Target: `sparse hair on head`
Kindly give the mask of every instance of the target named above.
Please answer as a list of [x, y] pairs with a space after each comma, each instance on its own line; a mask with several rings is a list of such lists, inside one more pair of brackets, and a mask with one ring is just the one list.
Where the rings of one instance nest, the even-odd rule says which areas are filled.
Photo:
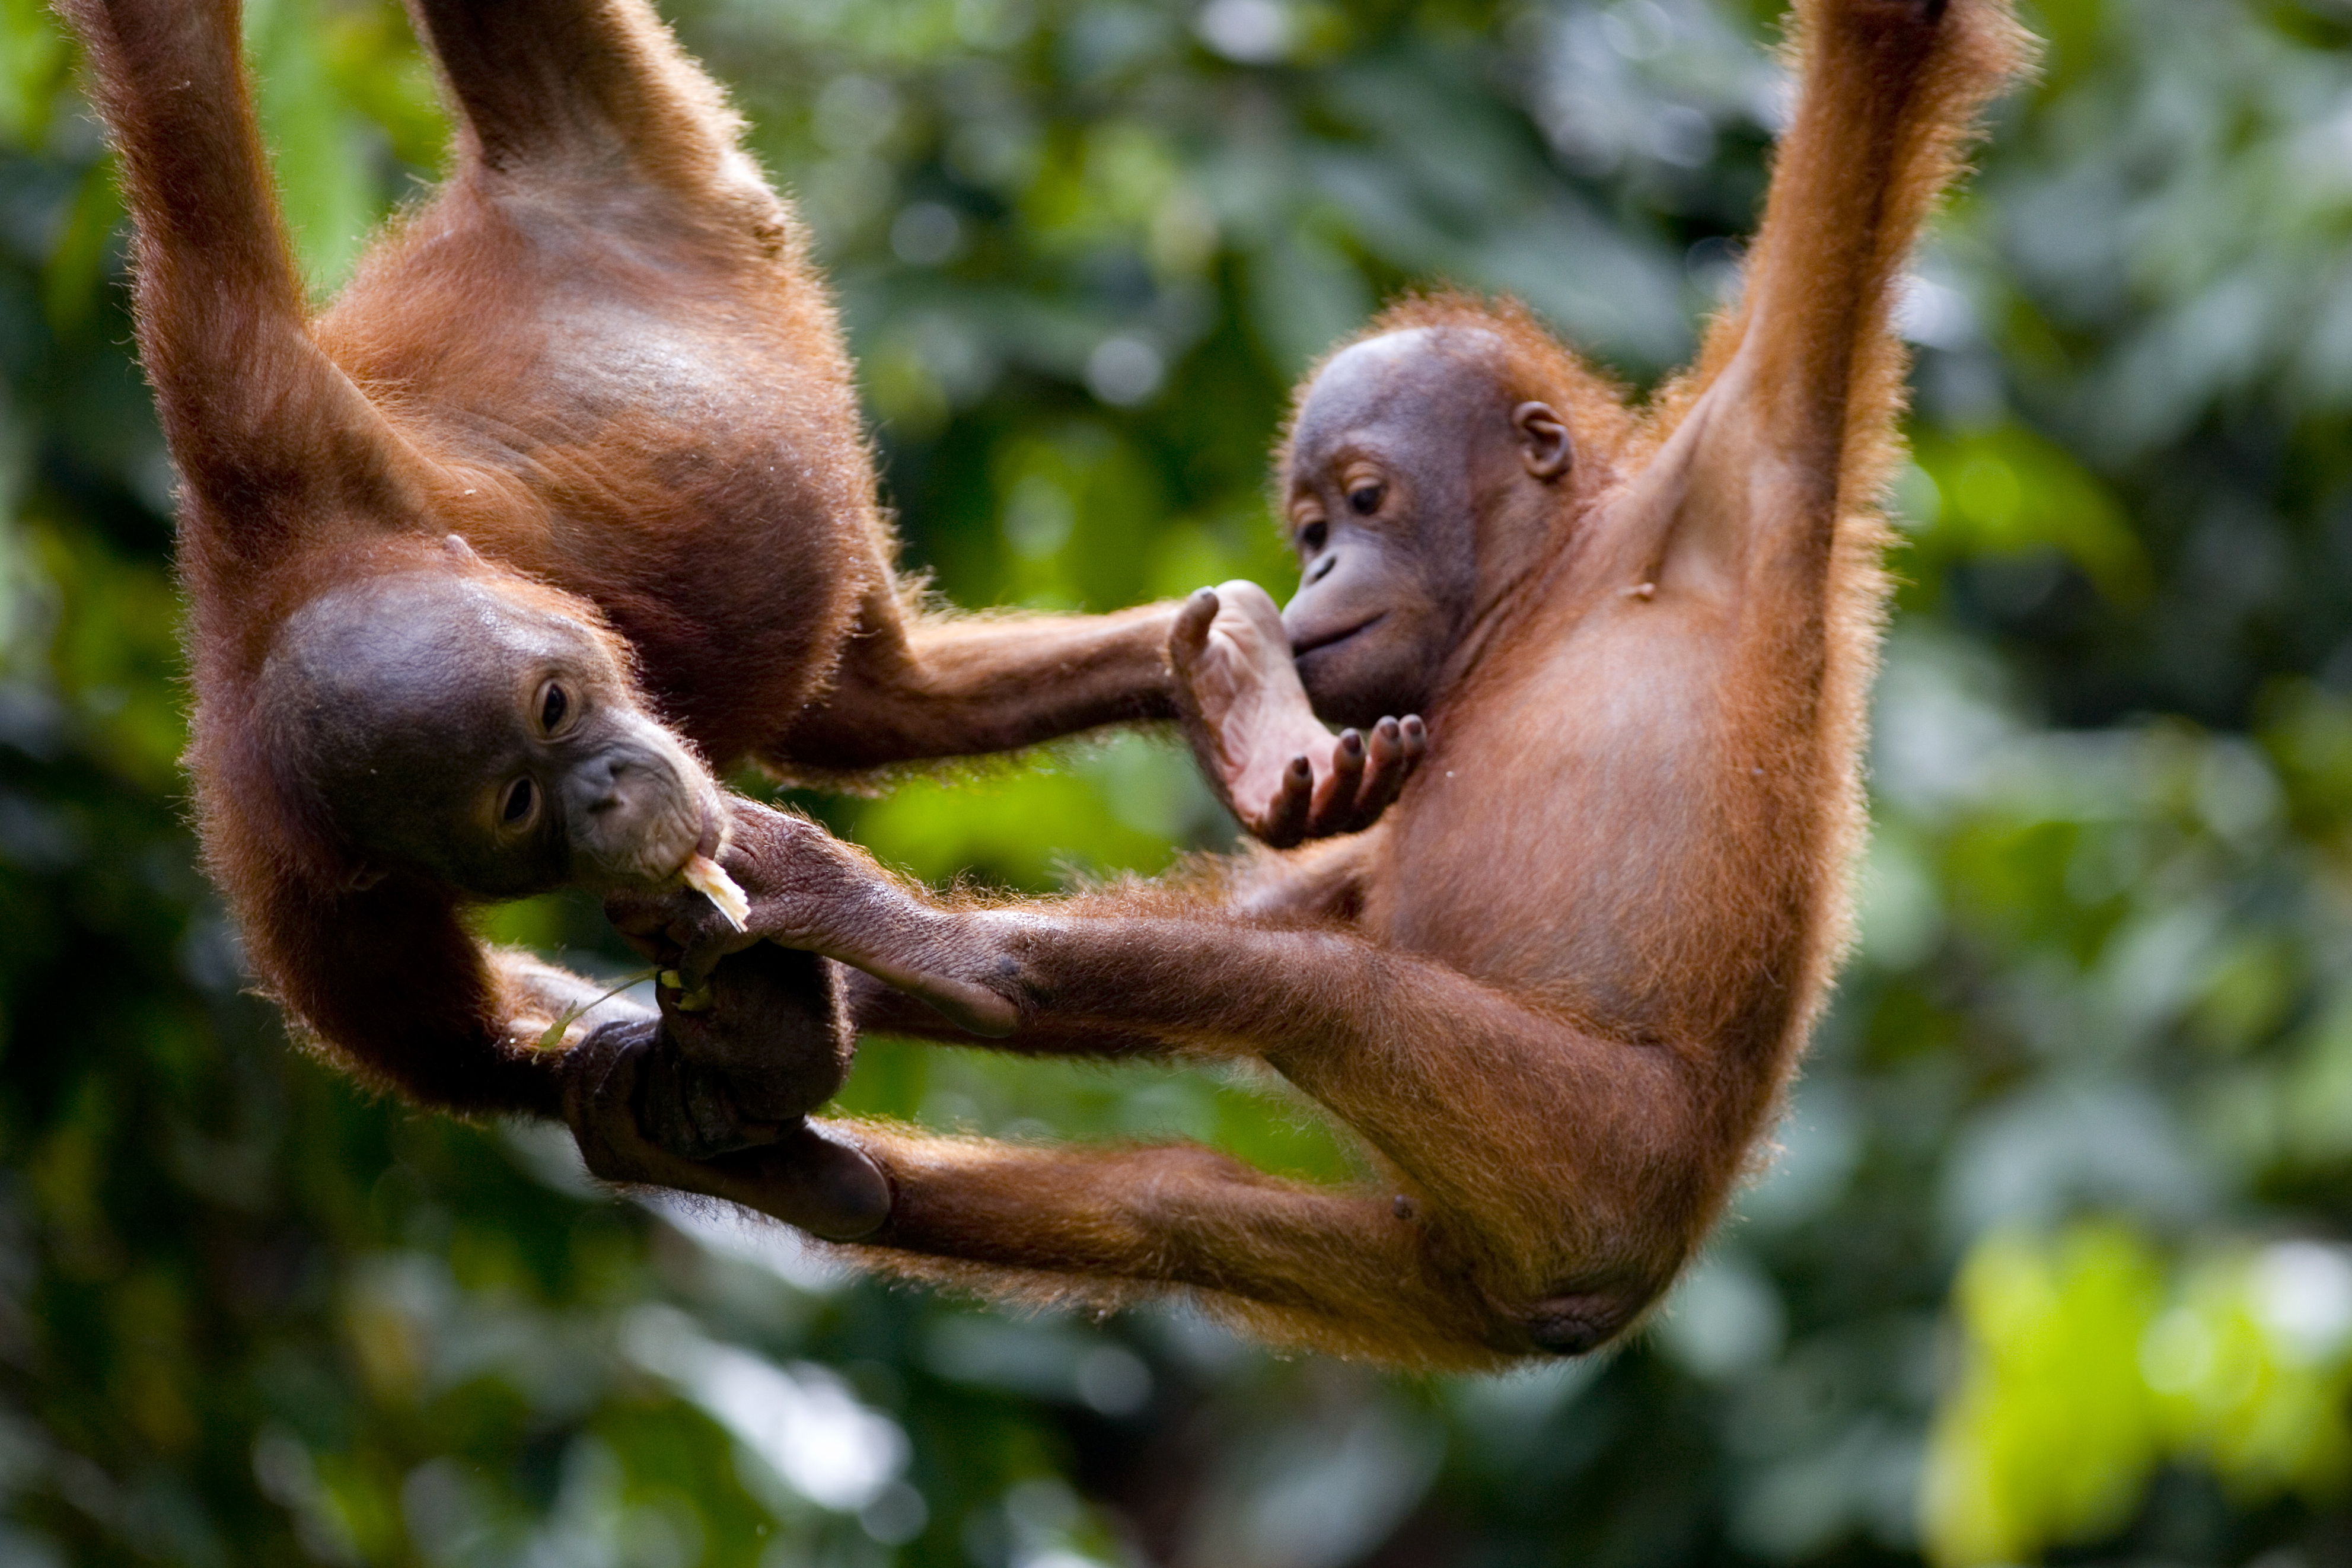
[[1580, 468], [1592, 477], [1608, 473], [1632, 441], [1638, 425], [1623, 384], [1595, 369], [1566, 345], [1521, 302], [1507, 296], [1488, 297], [1453, 289], [1412, 291], [1391, 301], [1360, 330], [1320, 356], [1297, 384], [1275, 453], [1276, 481], [1288, 468], [1299, 417], [1310, 390], [1334, 358], [1360, 343], [1402, 332], [1477, 333], [1496, 340], [1495, 369], [1500, 385], [1512, 403], [1539, 401], [1550, 405], [1568, 425]]

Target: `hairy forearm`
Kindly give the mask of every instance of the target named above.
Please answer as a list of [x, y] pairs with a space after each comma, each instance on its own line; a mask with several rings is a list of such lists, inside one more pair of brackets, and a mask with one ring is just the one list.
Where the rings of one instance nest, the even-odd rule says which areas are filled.
[[208, 297], [216, 307], [258, 295], [299, 318], [300, 287], [268, 189], [266, 162], [244, 84], [236, 7], [226, 0], [66, 0], [61, 8], [89, 52], [99, 102], [114, 134], [131, 206], [138, 215], [143, 244], [139, 287], [151, 310], [159, 292], [193, 305]]
[[777, 748], [793, 763], [851, 772], [925, 759], [1009, 752], [1109, 724], [1165, 720], [1176, 716], [1165, 656], [1176, 606], [1153, 605], [1097, 616], [1017, 616], [923, 619], [852, 639], [830, 692], [798, 719]]
[[320, 504], [393, 511], [414, 503], [423, 467], [309, 337], [303, 287], [276, 203], [242, 65], [237, 6], [229, 0], [66, 0], [61, 9], [89, 51], [98, 101], [119, 153], [125, 196], [137, 223], [136, 277], [142, 361], [154, 386], [165, 432], [189, 494], [182, 508], [184, 559], [200, 573], [208, 557], [235, 558], [239, 573], [301, 543]]
[[2028, 55], [2026, 39], [1999, 0], [1815, 0], [1799, 8], [1802, 64], [1797, 113], [1779, 149], [1762, 228], [1753, 249], [1741, 315], [1732, 326], [1740, 354], [1754, 361], [1752, 396], [1766, 420], [1795, 436], [1832, 441], [1843, 434], [1846, 404], [1867, 372], [1864, 346], [1885, 327], [1894, 283], [1925, 216], [1959, 170], [1962, 152], [1980, 105], [2019, 70]]

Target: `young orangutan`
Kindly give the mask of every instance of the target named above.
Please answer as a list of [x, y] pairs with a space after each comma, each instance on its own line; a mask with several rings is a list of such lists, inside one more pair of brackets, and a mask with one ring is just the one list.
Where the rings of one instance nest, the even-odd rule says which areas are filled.
[[[261, 977], [307, 1029], [344, 1063], [429, 1105], [552, 1112], [562, 1054], [537, 1048], [596, 988], [471, 937], [462, 906], [575, 883], [604, 890], [670, 883], [719, 848], [729, 816], [707, 767], [754, 760], [789, 775], [850, 773], [910, 759], [1005, 750], [1117, 721], [1173, 716], [1165, 655], [1173, 605], [1100, 616], [959, 619], [914, 613], [883, 515], [836, 322], [799, 223], [737, 146], [738, 122], [641, 0], [411, 0], [457, 116], [454, 164], [439, 192], [381, 237], [333, 308], [311, 321], [271, 188], [240, 63], [237, 0], [60, 0], [88, 49], [137, 227], [138, 336], [183, 484], [179, 562], [189, 599], [196, 708], [191, 759], [207, 854]], [[1346, 831], [1375, 817], [1402, 780], [1418, 734], [1391, 725], [1332, 743], [1239, 804], [1277, 837]], [[808, 1040], [846, 1051], [835, 993], [822, 971], [769, 956], [742, 972]], [[809, 1092], [798, 1079], [769, 1085], [772, 1121]], [[673, 1147], [704, 1148], [688, 1115], [671, 1128]]]
[[[1533, 1352], [1582, 1353], [1621, 1333], [1667, 1288], [1719, 1214], [1802, 1048], [1846, 935], [1847, 875], [1864, 828], [1856, 763], [1884, 595], [1876, 501], [1895, 458], [1904, 354], [1886, 327], [1894, 289], [1918, 225], [1954, 174], [1972, 116], [2027, 56], [2007, 0], [1799, 0], [1801, 97], [1778, 160], [1741, 305], [1712, 328], [1697, 365], [1637, 416], [1519, 311], [1445, 297], [1397, 307], [1311, 376], [1278, 464], [1303, 581], [1284, 616], [1245, 584], [1188, 605], [1175, 645], [1216, 756], [1242, 773], [1306, 711], [1280, 696], [1290, 647], [1316, 710], [1336, 721], [1412, 709], [1429, 717], [1430, 755], [1382, 824], [1349, 840], [1235, 861], [1205, 885], [1122, 888], [1064, 901], [973, 907], [921, 897], [803, 821], [742, 809], [727, 862], [751, 896], [751, 931], [857, 966], [861, 1024], [950, 1039], [954, 1032], [884, 984], [972, 987], [967, 1016], [1016, 1052], [1263, 1059], [1360, 1133], [1379, 1179], [1359, 1192], [1298, 1186], [1198, 1147], [1037, 1148], [836, 1123], [872, 1170], [770, 1149], [691, 1164], [646, 1144], [632, 1112], [636, 1056], [622, 1032], [599, 1037], [572, 1115], [593, 1170], [726, 1197], [860, 1244], [873, 1267], [1021, 1295], [1107, 1304], [1174, 1289], [1272, 1339], [1408, 1363], [1482, 1365]], [[627, 930], [693, 968], [743, 941], [682, 899], [654, 897], [614, 907]]]

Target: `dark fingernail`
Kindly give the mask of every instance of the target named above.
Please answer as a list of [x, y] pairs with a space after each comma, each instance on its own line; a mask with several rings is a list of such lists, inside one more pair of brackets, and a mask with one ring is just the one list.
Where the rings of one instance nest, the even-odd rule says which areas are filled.
[[1360, 752], [1364, 749], [1364, 741], [1360, 732], [1350, 728], [1343, 731], [1338, 740], [1341, 749], [1352, 754]]

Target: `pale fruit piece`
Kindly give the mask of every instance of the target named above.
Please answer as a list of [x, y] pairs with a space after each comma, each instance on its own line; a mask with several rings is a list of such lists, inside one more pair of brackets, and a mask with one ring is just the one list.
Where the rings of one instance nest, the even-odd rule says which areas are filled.
[[748, 899], [740, 887], [718, 863], [708, 857], [698, 854], [687, 862], [680, 874], [686, 885], [703, 893], [739, 932], [746, 931], [750, 906]]

